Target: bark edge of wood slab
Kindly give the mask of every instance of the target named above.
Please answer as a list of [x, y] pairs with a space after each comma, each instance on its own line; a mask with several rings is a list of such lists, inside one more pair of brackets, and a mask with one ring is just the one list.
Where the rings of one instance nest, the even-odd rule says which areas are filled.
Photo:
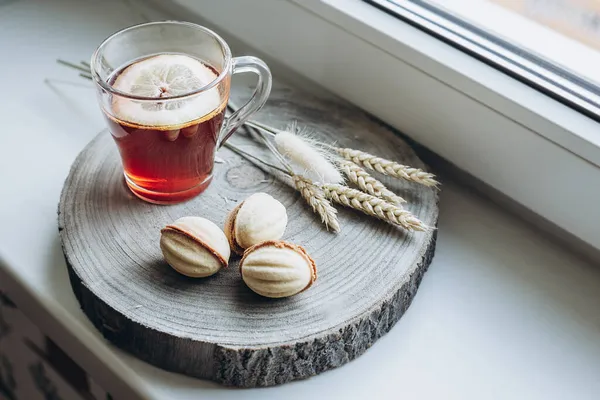
[[[338, 207], [342, 234], [327, 233], [318, 219], [293, 189], [225, 148], [218, 153], [224, 162], [216, 165], [213, 182], [206, 192], [193, 200], [175, 206], [161, 206], [144, 203], [133, 196], [124, 185], [118, 152], [108, 132], [102, 132], [83, 150], [74, 163], [62, 191], [59, 207], [59, 232], [73, 291], [83, 311], [102, 335], [118, 347], [160, 368], [233, 386], [244, 387], [269, 386], [309, 377], [342, 365], [361, 355], [378, 339], [390, 330], [408, 308], [434, 255], [437, 231], [408, 234], [403, 230], [354, 211]], [[203, 216], [222, 226], [229, 210], [249, 195], [259, 191], [268, 192], [287, 207], [290, 222], [283, 239], [302, 245], [316, 261], [319, 277], [312, 288], [290, 299], [265, 299], [251, 292], [244, 284], [238, 272], [239, 259], [233, 257], [228, 267], [212, 277], [196, 280], [179, 275], [164, 262], [158, 244], [161, 227], [184, 215]], [[314, 98], [278, 84], [274, 89], [267, 106], [256, 117], [259, 121], [282, 127], [293, 119], [316, 130], [316, 135], [345, 147], [356, 148], [415, 167], [427, 168], [407, 144], [391, 131], [352, 106]], [[429, 226], [437, 226], [439, 196], [433, 189], [373, 174], [409, 201], [407, 207]], [[230, 140], [255, 153], [265, 151], [242, 134], [237, 134]]]

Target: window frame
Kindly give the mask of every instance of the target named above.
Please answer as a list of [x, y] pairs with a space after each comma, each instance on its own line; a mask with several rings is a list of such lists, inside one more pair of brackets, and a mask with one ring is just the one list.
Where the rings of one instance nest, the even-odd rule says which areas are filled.
[[600, 168], [600, 123], [535, 89], [362, 0], [224, 0], [217, 2], [206, 0], [173, 0], [186, 10], [194, 12], [219, 32], [233, 37], [258, 50], [258, 54], [296, 72], [360, 107], [402, 132], [458, 167], [595, 248], [600, 250], [600, 227], [596, 225], [597, 206], [600, 200]]
[[[600, 123], [600, 89], [587, 78], [554, 63], [521, 47], [521, 43], [513, 43], [483, 29], [450, 13], [451, 10], [444, 10], [423, 0], [406, 0], [400, 5], [391, 0], [362, 0], [385, 12], [406, 22], [450, 45], [455, 47], [485, 63], [569, 106]], [[513, 21], [509, 17], [512, 11], [505, 11], [500, 20], [507, 23]], [[496, 8], [501, 9], [499, 5], [492, 4], [489, 13]], [[530, 28], [528, 34], [543, 34]], [[535, 39], [535, 44], [539, 45], [540, 39]], [[561, 45], [567, 45], [570, 40], [568, 39]], [[480, 24], [487, 23], [485, 19]]]

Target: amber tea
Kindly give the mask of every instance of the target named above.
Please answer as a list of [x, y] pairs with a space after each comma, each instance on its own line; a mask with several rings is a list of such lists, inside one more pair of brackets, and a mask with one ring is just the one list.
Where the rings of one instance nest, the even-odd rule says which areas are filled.
[[[128, 186], [135, 194], [147, 200], [158, 203], [178, 202], [193, 197], [204, 190], [210, 182], [218, 138], [222, 126], [225, 104], [216, 88], [190, 99], [171, 101], [167, 103], [138, 101], [129, 99], [115, 98], [112, 103], [112, 115], [106, 115], [111, 133], [119, 148]], [[112, 87], [131, 94], [158, 98], [169, 98], [181, 93], [188, 93], [213, 81], [218, 75], [215, 69], [192, 57], [172, 54], [154, 56], [131, 64], [119, 70], [110, 78]]]

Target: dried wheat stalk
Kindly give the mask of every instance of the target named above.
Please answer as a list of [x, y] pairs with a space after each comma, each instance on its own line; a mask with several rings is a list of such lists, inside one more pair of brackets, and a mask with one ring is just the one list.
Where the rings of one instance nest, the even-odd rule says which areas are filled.
[[393, 161], [387, 160], [362, 151], [346, 148], [334, 148], [335, 151], [345, 159], [351, 161], [360, 166], [377, 171], [385, 175], [403, 179], [436, 188], [439, 184], [434, 175], [417, 168], [406, 166]]
[[296, 188], [307, 202], [312, 208], [314, 212], [318, 213], [326, 227], [331, 229], [335, 232], [340, 232], [340, 228], [337, 216], [337, 211], [326, 198], [322, 189], [314, 184], [313, 182], [300, 175], [293, 175], [292, 178]]
[[325, 196], [335, 202], [361, 211], [367, 214], [400, 226], [410, 231], [425, 231], [429, 229], [425, 224], [408, 211], [400, 207], [379, 198], [345, 186], [336, 184], [325, 184], [322, 186]]
[[339, 160], [338, 164], [340, 168], [352, 183], [356, 184], [361, 190], [376, 197], [381, 198], [391, 203], [399, 205], [407, 202], [403, 198], [397, 195], [385, 187], [385, 185], [373, 177], [366, 171], [358, 165], [351, 161], [343, 160]]

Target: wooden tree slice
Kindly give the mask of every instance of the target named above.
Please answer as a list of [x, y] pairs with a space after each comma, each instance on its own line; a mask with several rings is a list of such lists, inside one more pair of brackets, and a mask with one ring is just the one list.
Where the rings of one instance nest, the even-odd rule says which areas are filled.
[[[402, 229], [337, 205], [342, 231], [339, 235], [327, 231], [294, 189], [225, 148], [217, 154], [224, 162], [216, 164], [214, 180], [206, 192], [187, 203], [170, 206], [148, 204], [134, 197], [125, 186], [119, 155], [109, 133], [103, 132], [90, 143], [77, 158], [65, 183], [59, 206], [59, 230], [74, 292], [84, 312], [105, 337], [119, 347], [148, 362], [164, 369], [236, 386], [249, 387], [274, 385], [308, 377], [342, 365], [362, 354], [397, 322], [412, 301], [421, 279], [433, 256], [435, 245], [435, 231], [409, 234]], [[317, 262], [318, 279], [310, 289], [292, 298], [274, 300], [260, 297], [246, 287], [239, 274], [238, 259], [233, 258], [228, 267], [209, 279], [191, 279], [178, 274], [164, 262], [159, 246], [160, 229], [177, 218], [190, 215], [203, 216], [223, 227], [227, 213], [239, 202], [254, 192], [267, 192], [287, 206], [289, 222], [284, 239], [303, 246]], [[274, 90], [267, 106], [256, 119], [281, 128], [294, 119], [315, 130], [315, 135], [329, 142], [366, 151], [416, 167], [426, 168], [408, 145], [392, 132], [353, 107], [321, 100], [278, 86]], [[430, 226], [436, 226], [438, 214], [436, 191], [416, 184], [378, 176], [386, 185], [409, 201], [406, 207]], [[242, 131], [229, 140], [255, 154], [263, 152]]]

